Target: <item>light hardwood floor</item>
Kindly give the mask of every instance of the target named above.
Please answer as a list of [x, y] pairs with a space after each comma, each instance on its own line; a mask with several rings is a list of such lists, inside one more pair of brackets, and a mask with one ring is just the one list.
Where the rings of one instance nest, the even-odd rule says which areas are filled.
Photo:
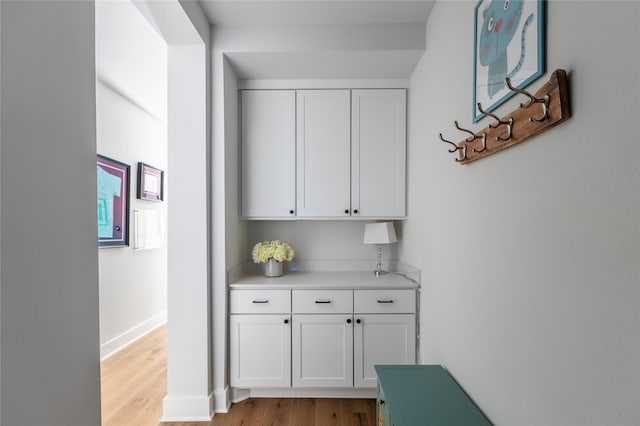
[[102, 425], [107, 426], [121, 426], [138, 425], [143, 426], [157, 425], [162, 413], [162, 400], [166, 394], [166, 326], [162, 326], [112, 356], [101, 363], [101, 389]]
[[260, 426], [264, 425], [275, 426], [327, 426], [331, 425], [348, 426], [375, 426], [375, 401], [368, 399], [353, 399], [275, 398], [255, 398], [233, 404], [229, 412], [224, 414], [218, 413], [211, 422], [171, 423], [162, 423], [162, 426]]
[[[162, 400], [166, 394], [166, 326], [162, 326], [136, 342], [101, 363], [102, 407], [102, 425], [107, 426], [158, 426], [162, 413]], [[162, 426], [263, 426], [326, 426], [330, 425], [351, 426], [375, 426], [375, 399], [351, 399], [261, 398], [246, 400], [232, 405], [229, 413], [216, 414], [212, 422], [170, 423], [162, 423]]]

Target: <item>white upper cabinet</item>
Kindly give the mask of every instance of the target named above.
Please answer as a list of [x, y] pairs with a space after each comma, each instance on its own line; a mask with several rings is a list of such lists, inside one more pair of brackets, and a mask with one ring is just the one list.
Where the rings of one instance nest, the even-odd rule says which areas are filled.
[[351, 115], [349, 90], [306, 90], [297, 92], [297, 207], [297, 217], [322, 217], [349, 216], [351, 208], [351, 179], [350, 172], [351, 162], [350, 125]]
[[352, 90], [352, 121], [351, 126], [352, 142], [352, 164], [351, 168], [352, 190], [352, 208], [355, 215], [368, 218], [379, 217], [402, 217], [406, 216], [405, 199], [406, 165], [406, 91], [402, 89], [366, 89], [368, 90]]
[[248, 90], [242, 92], [242, 165], [242, 217], [256, 219], [307, 219], [330, 218], [397, 219], [406, 217], [405, 199], [406, 167], [406, 89], [344, 90]]
[[295, 188], [296, 182], [295, 167], [295, 90], [253, 90], [241, 92], [241, 155], [242, 171], [241, 182], [242, 190], [241, 213], [243, 217], [262, 218], [272, 218], [295, 217]]

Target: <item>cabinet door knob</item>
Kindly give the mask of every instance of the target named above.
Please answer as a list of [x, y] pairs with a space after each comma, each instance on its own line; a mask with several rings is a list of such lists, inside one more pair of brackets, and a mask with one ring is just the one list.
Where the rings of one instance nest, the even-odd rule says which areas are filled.
[[354, 212], [354, 214], [358, 214], [358, 209], [355, 209]]
[[349, 318], [348, 320], [347, 318], [347, 323], [350, 324], [351, 324], [352, 320]]
[[344, 212], [345, 214], [349, 214], [349, 210], [347, 209], [345, 209]]
[[289, 320], [288, 319], [284, 319], [284, 324], [288, 324], [289, 322]]
[[294, 214], [294, 210], [290, 210], [289, 212], [290, 214]]
[[362, 323], [361, 322], [361, 319], [357, 319], [356, 322], [358, 324]]

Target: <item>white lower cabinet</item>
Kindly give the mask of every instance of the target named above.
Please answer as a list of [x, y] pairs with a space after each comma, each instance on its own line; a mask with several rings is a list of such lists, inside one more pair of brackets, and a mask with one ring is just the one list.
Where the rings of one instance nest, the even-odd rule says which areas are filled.
[[340, 388], [375, 388], [377, 381], [374, 366], [382, 364], [416, 364], [416, 316], [415, 289], [388, 290], [231, 290], [230, 295], [230, 385], [239, 388]]
[[353, 387], [353, 290], [292, 290], [292, 301], [293, 322], [292, 327], [292, 382], [294, 387]]
[[374, 367], [376, 365], [415, 364], [416, 341], [415, 314], [390, 315], [366, 314], [355, 314], [354, 344], [354, 387], [375, 387], [377, 383], [377, 377]]
[[374, 387], [378, 384], [374, 365], [415, 364], [416, 354], [416, 294], [414, 290], [354, 290], [354, 316], [355, 320], [354, 343], [354, 387]]
[[292, 364], [293, 368], [292, 379], [293, 387], [353, 387], [353, 327], [351, 315], [294, 315], [292, 327]]
[[230, 292], [230, 318], [229, 325], [230, 339], [230, 384], [234, 387], [289, 387], [291, 383], [291, 298], [289, 290], [239, 290]]
[[230, 384], [234, 387], [289, 387], [291, 383], [291, 338], [290, 315], [230, 315]]

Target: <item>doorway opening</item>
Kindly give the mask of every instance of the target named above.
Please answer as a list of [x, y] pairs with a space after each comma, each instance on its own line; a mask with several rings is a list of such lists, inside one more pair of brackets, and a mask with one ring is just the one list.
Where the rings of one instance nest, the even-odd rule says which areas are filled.
[[[170, 197], [169, 188], [167, 112], [167, 44], [131, 1], [118, 2], [95, 2], [96, 36], [96, 131], [97, 153], [129, 166], [128, 180], [116, 191], [103, 191], [115, 180], [125, 180], [125, 176], [115, 176], [103, 169], [104, 180], [100, 179], [100, 163], [98, 171], [98, 198], [105, 194], [104, 205], [123, 204], [124, 214], [102, 215], [106, 226], [100, 228], [100, 237], [108, 238], [115, 228], [123, 229], [126, 236], [120, 245], [101, 247], [98, 254], [99, 278], [101, 385], [102, 424], [125, 424], [137, 417], [135, 412], [157, 414], [157, 422], [161, 413], [161, 400], [166, 391], [167, 252], [166, 221]], [[149, 397], [157, 394], [160, 402], [153, 403]]]

